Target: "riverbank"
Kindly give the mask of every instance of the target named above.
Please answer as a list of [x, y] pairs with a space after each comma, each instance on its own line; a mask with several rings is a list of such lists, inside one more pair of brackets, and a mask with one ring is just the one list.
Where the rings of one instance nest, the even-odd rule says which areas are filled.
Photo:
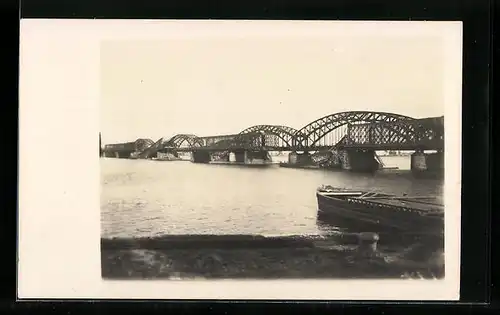
[[426, 242], [417, 242], [408, 246], [396, 247], [379, 246], [375, 252], [361, 250], [357, 235], [315, 237], [292, 236], [284, 237], [192, 235], [168, 236], [156, 238], [101, 239], [101, 257], [102, 277], [113, 279], [175, 278], [184, 279], [214, 279], [231, 278], [236, 279], [311, 278], [346, 278], [350, 279], [361, 278], [420, 278], [429, 279], [444, 277], [444, 265], [442, 249], [434, 243]]

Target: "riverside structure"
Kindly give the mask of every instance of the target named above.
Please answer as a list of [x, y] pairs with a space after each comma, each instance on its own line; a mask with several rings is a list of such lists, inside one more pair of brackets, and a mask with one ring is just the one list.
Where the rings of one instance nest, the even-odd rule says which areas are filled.
[[[105, 145], [100, 155], [106, 157], [151, 159], [159, 153], [169, 153], [175, 156], [182, 152], [190, 152], [192, 163], [229, 163], [231, 154], [238, 165], [245, 164], [251, 165], [271, 163], [270, 151], [290, 151], [287, 166], [297, 167], [314, 166], [343, 169], [358, 172], [370, 172], [384, 167], [375, 152], [380, 150], [415, 151], [411, 156], [411, 169], [416, 172], [442, 172], [444, 168], [444, 117], [414, 118], [393, 113], [362, 111], [350, 111], [327, 115], [312, 122], [299, 129], [281, 125], [256, 125], [245, 129], [238, 134], [210, 136], [203, 137], [191, 134], [177, 134], [169, 139], [161, 138], [156, 141], [149, 139], [139, 139], [133, 142]], [[429, 154], [425, 151], [435, 151]]]

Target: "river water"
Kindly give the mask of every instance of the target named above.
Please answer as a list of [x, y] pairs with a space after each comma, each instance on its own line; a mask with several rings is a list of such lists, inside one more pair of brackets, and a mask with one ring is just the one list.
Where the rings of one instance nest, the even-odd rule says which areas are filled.
[[[397, 157], [381, 157], [386, 166], [397, 166], [398, 170], [381, 171], [373, 175], [359, 174], [342, 171], [292, 169], [275, 166], [268, 168], [252, 168], [237, 166], [197, 164], [186, 161], [163, 162], [148, 160], [136, 160], [101, 158], [101, 237], [151, 237], [172, 234], [241, 234], [280, 235], [321, 234], [337, 227], [323, 226], [316, 221], [317, 206], [315, 190], [321, 184], [400, 194], [407, 193], [411, 195], [441, 195], [443, 191], [443, 181], [432, 179], [415, 179], [409, 169], [410, 157]], [[272, 157], [275, 161], [286, 160], [286, 156]]]

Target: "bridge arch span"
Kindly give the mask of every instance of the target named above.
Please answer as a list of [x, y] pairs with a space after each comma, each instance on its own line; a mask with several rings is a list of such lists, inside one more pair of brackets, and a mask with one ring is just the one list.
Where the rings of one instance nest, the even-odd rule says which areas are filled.
[[[256, 125], [245, 129], [239, 133], [239, 138], [248, 137], [248, 135], [253, 134], [257, 135], [258, 134], [273, 136], [277, 137], [282, 141], [284, 145], [288, 147], [292, 147], [298, 134], [298, 130], [294, 128], [286, 126], [280, 125]], [[277, 142], [275, 141], [269, 140], [265, 142]], [[272, 145], [273, 143], [267, 143]]]
[[197, 136], [192, 134], [177, 134], [168, 140], [163, 142], [163, 147], [167, 147], [180, 148], [186, 142], [189, 148], [205, 146], [204, 145], [204, 141]]
[[[414, 120], [414, 118], [393, 113], [383, 112], [359, 111], [347, 111], [324, 116], [308, 124], [297, 131], [293, 145], [298, 149], [306, 147], [312, 147], [318, 144], [319, 141], [332, 132], [342, 127], [350, 124], [367, 123], [393, 122]], [[339, 133], [334, 141], [336, 145], [337, 141], [341, 141], [345, 134]], [[304, 137], [300, 137], [297, 135], [305, 135]]]
[[141, 152], [143, 151], [154, 144], [154, 141], [150, 139], [142, 138], [140, 138], [135, 141], [135, 152]]

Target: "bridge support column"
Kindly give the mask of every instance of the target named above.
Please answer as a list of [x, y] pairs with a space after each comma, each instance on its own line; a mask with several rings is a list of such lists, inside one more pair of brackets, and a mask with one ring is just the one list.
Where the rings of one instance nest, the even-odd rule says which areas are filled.
[[234, 154], [235, 158], [235, 162], [241, 163], [245, 163], [247, 159], [247, 152], [245, 151], [235, 151]]
[[298, 153], [294, 151], [294, 152], [289, 153], [288, 159], [288, 163], [290, 164], [301, 165], [311, 165], [312, 163], [312, 157], [310, 153], [306, 151], [307, 152], [302, 153]]
[[206, 151], [193, 151], [192, 154], [191, 161], [195, 163], [209, 163], [211, 159], [211, 157], [210, 152]]
[[435, 172], [439, 172], [444, 171], [444, 152], [440, 151], [433, 153], [425, 153], [417, 149], [411, 156], [411, 169], [414, 173]]
[[381, 167], [378, 162], [375, 158], [375, 150], [345, 150], [341, 152], [341, 159], [342, 169], [347, 170], [354, 172], [372, 172], [377, 170]]

